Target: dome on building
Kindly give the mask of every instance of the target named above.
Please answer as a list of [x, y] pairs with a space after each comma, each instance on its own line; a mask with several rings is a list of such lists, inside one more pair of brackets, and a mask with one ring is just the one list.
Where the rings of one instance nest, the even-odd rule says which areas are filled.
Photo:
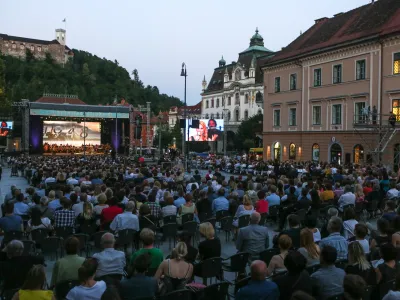
[[256, 28], [255, 33], [251, 38], [250, 40], [250, 44], [248, 48], [242, 52], [241, 53], [252, 51], [263, 52], [272, 52], [272, 51], [264, 47], [264, 42], [263, 38], [259, 33], [258, 28]]
[[219, 67], [222, 67], [226, 65], [226, 61], [224, 60], [223, 55], [222, 57], [219, 61]]

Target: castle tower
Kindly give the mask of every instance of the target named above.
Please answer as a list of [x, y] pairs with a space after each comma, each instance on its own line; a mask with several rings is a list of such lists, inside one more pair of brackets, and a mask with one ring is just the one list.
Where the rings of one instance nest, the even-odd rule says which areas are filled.
[[55, 30], [56, 38], [56, 39], [60, 44], [65, 46], [66, 44], [66, 30], [64, 29], [57, 29]]
[[205, 78], [205, 74], [202, 82], [202, 90], [205, 91], [207, 86], [207, 82]]

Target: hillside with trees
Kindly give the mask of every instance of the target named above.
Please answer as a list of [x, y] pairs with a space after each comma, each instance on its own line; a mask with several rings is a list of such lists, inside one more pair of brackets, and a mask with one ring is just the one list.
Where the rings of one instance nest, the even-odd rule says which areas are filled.
[[86, 52], [73, 49], [74, 55], [64, 66], [56, 63], [48, 53], [45, 60], [36, 60], [28, 49], [25, 61], [11, 56], [0, 55], [0, 99], [6, 99], [10, 102], [26, 99], [34, 101], [41, 97], [43, 93], [66, 94], [74, 94], [87, 104], [99, 105], [112, 104], [115, 98], [124, 99], [129, 103], [135, 105], [144, 105], [150, 100], [152, 112], [166, 111], [172, 106], [181, 106], [182, 102], [177, 98], [160, 93], [156, 86], [145, 85], [140, 79], [137, 69], [132, 71], [132, 75], [116, 61], [111, 61]]

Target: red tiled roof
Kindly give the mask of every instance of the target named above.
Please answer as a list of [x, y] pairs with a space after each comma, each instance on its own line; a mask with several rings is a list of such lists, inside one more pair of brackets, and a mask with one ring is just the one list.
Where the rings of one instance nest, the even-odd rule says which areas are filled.
[[266, 63], [266, 66], [276, 64], [283, 61], [297, 58], [315, 51], [319, 51], [333, 47], [338, 46], [371, 38], [378, 38], [400, 32], [400, 0], [380, 0], [357, 8], [342, 14], [338, 14], [331, 18], [320, 18], [315, 24]]
[[44, 96], [35, 101], [36, 102], [43, 103], [60, 104], [64, 104], [64, 103], [76, 105], [86, 105], [86, 103], [81, 100], [77, 98], [68, 98], [56, 97]]
[[201, 101], [195, 105], [191, 106], [183, 106], [178, 108], [178, 114], [180, 114], [184, 111], [185, 111], [190, 114], [197, 114], [201, 113]]

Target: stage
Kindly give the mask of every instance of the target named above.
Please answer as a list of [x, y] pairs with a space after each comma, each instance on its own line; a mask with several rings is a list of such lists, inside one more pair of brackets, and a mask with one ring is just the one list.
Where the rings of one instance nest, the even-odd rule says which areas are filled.
[[90, 156], [97, 156], [108, 155], [108, 153], [94, 153], [86, 152], [86, 154], [82, 152], [77, 152], [79, 153], [43, 153], [44, 156], [85, 156], [83, 155]]

